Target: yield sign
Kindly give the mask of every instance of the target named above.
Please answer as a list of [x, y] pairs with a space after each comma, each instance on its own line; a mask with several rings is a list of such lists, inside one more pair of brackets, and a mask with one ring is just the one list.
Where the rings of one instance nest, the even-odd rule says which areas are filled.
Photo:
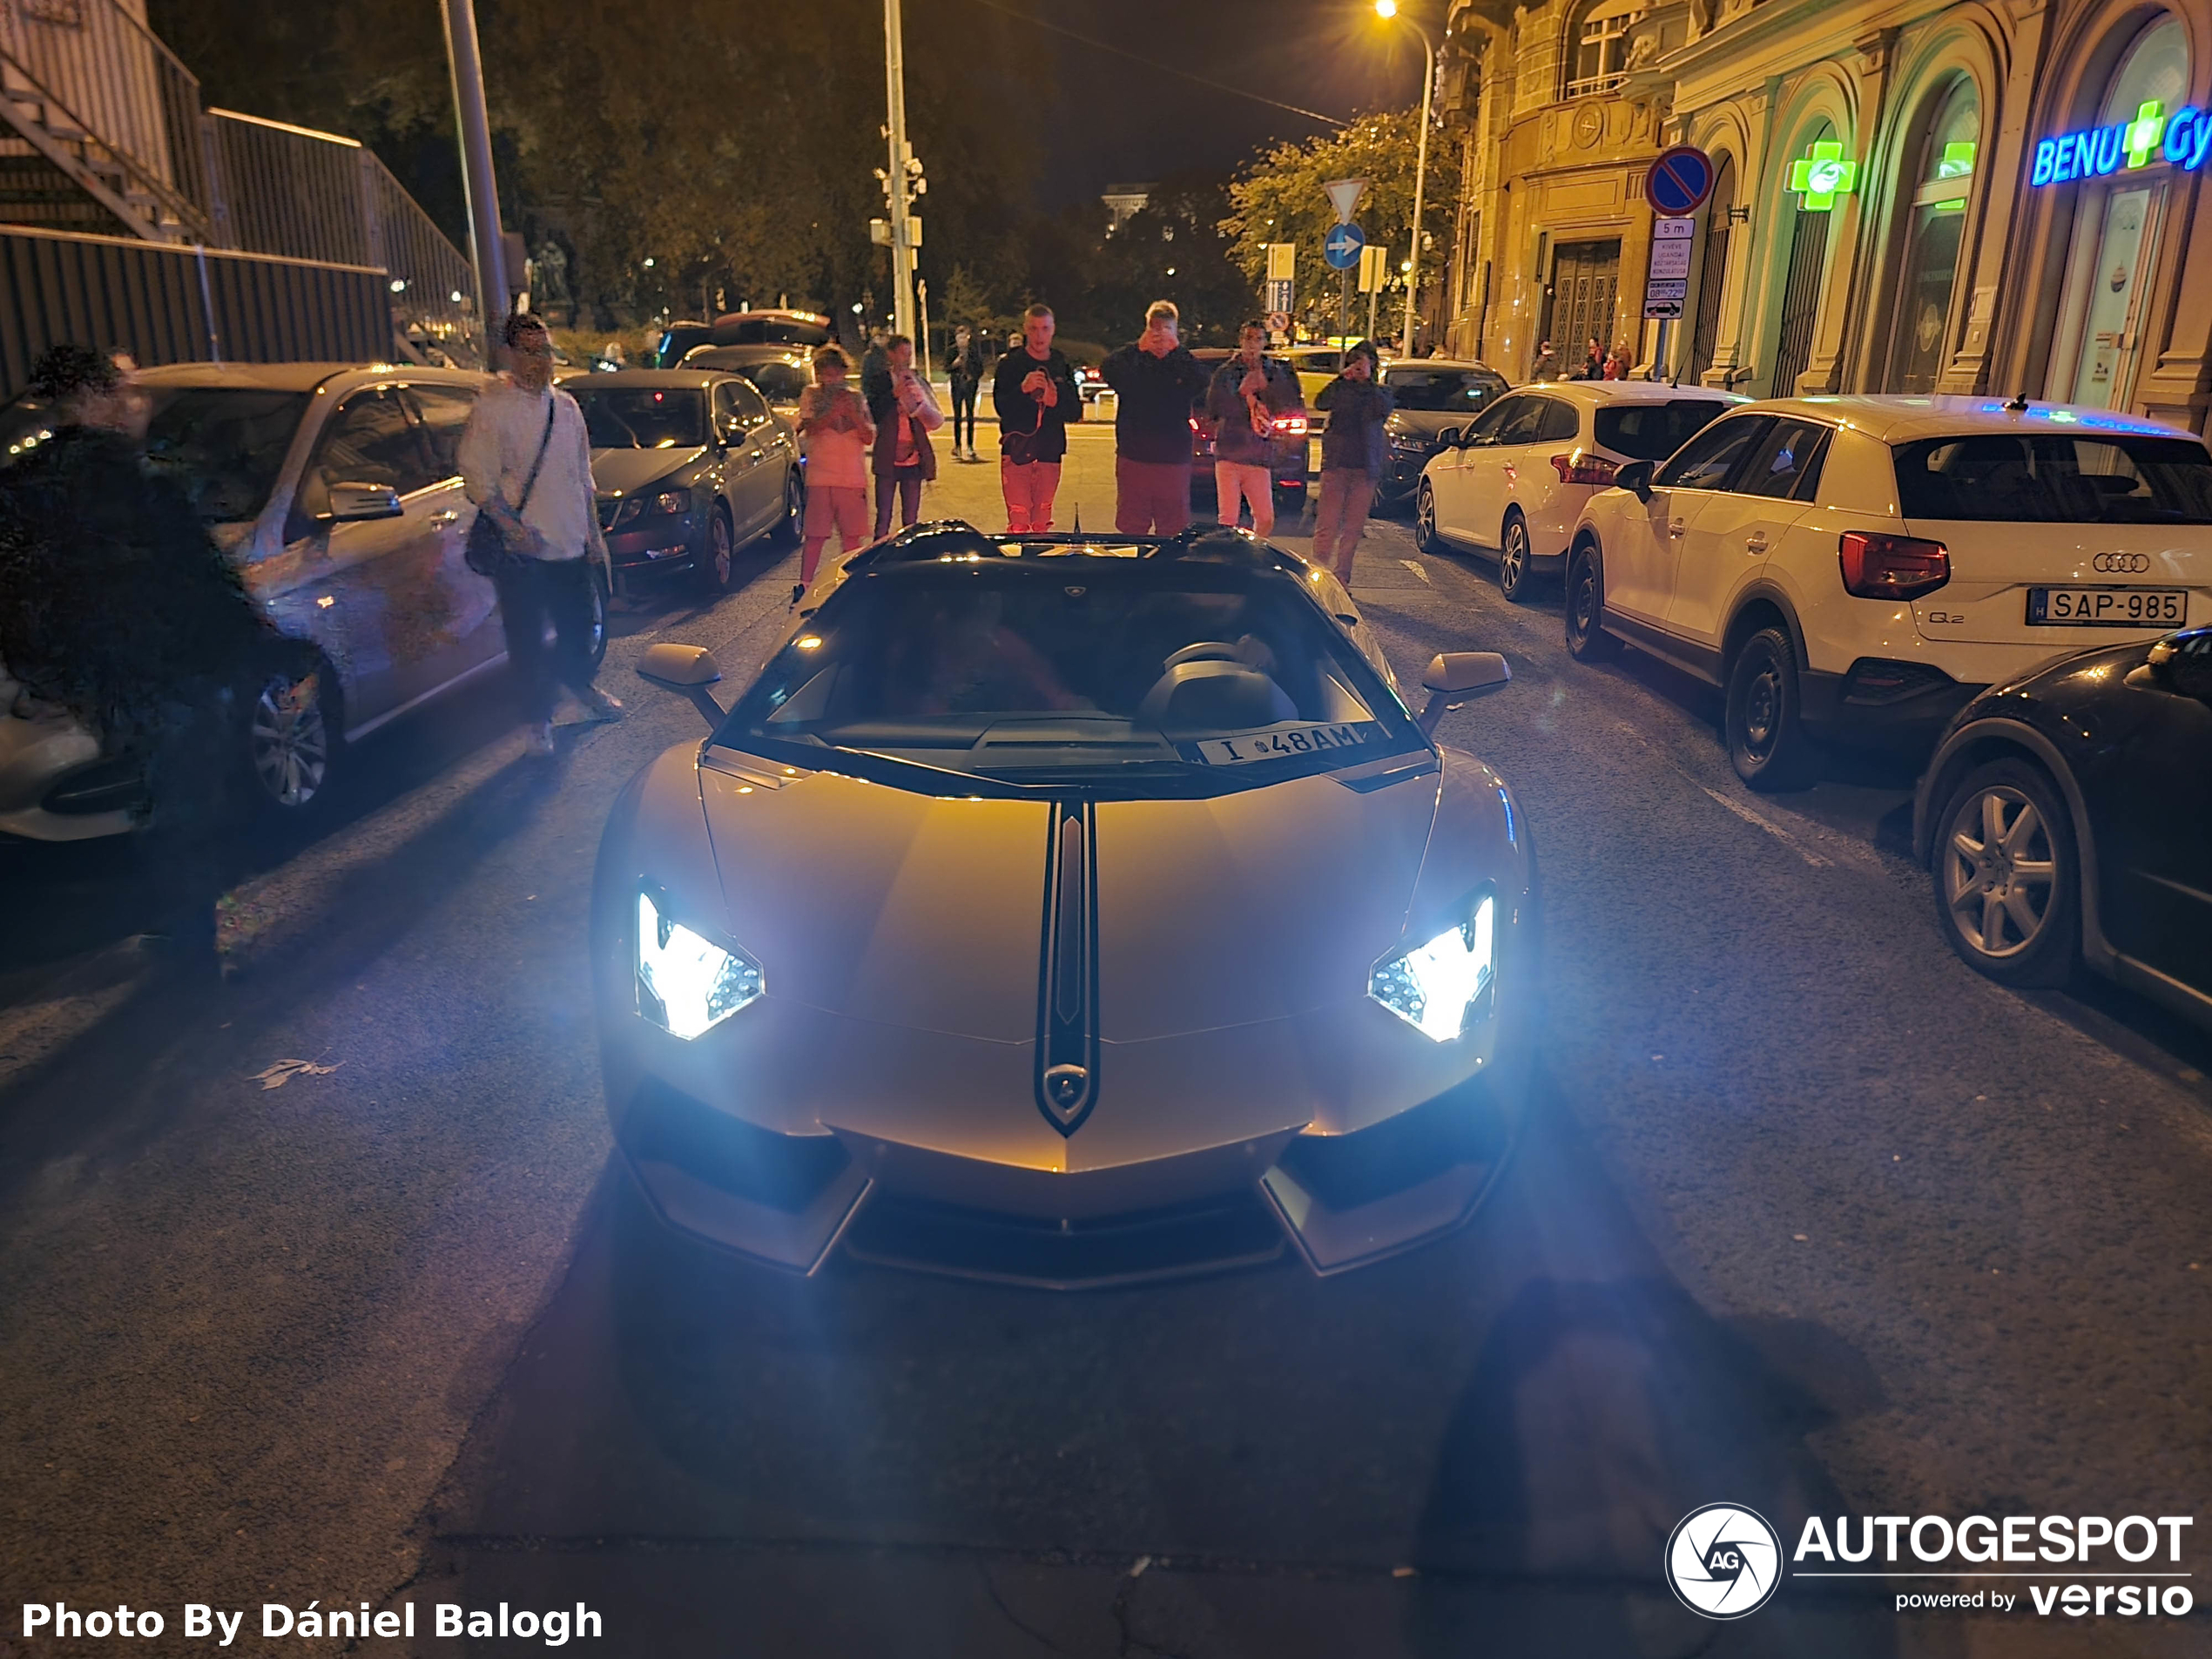
[[1324, 187], [1334, 208], [1339, 224], [1349, 222], [1368, 181], [1362, 178], [1329, 182]]

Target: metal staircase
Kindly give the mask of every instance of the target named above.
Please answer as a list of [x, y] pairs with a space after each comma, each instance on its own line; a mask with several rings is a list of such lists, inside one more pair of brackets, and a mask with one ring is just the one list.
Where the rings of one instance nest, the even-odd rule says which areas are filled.
[[214, 239], [199, 84], [165, 45], [118, 0], [0, 0], [0, 220], [71, 231], [119, 233], [156, 242], [205, 242]]

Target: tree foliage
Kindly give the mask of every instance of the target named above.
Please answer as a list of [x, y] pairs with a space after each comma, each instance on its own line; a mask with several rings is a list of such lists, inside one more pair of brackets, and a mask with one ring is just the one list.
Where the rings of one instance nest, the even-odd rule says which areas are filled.
[[[1340, 179], [1366, 179], [1368, 185], [1353, 216], [1370, 244], [1388, 248], [1393, 280], [1408, 249], [1419, 150], [1419, 111], [1369, 114], [1336, 133], [1274, 145], [1247, 163], [1228, 188], [1231, 211], [1219, 220], [1218, 230], [1231, 241], [1231, 258], [1255, 282], [1264, 276], [1267, 243], [1289, 241], [1298, 247], [1298, 289], [1303, 306], [1330, 310], [1339, 287], [1336, 273], [1325, 265], [1321, 245], [1337, 218], [1324, 186]], [[1426, 175], [1424, 229], [1433, 246], [1423, 264], [1433, 274], [1436, 248], [1448, 246], [1444, 214], [1458, 195], [1459, 147], [1431, 136]]]

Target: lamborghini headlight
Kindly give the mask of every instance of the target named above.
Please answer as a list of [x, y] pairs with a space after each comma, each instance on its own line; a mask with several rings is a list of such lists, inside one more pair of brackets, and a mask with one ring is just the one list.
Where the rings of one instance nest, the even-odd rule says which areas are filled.
[[1473, 905], [1467, 920], [1415, 948], [1381, 961], [1372, 970], [1369, 995], [1437, 1042], [1458, 1038], [1471, 1015], [1490, 991], [1494, 981], [1495, 896], [1485, 891]]
[[724, 948], [668, 916], [650, 892], [639, 893], [636, 949], [639, 1009], [644, 1016], [681, 1039], [692, 1040], [761, 995], [765, 988], [762, 968], [743, 954]]

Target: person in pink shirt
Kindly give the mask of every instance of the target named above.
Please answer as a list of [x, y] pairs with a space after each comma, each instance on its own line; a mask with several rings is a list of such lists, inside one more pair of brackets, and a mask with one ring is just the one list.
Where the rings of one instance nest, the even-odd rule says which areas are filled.
[[818, 347], [812, 359], [817, 382], [802, 395], [797, 427], [806, 448], [806, 502], [800, 579], [792, 593], [794, 605], [815, 579], [821, 552], [833, 530], [839, 535], [842, 552], [848, 555], [865, 543], [868, 525], [867, 482], [870, 448], [877, 435], [860, 395], [846, 386], [851, 362], [843, 349], [833, 342]]

